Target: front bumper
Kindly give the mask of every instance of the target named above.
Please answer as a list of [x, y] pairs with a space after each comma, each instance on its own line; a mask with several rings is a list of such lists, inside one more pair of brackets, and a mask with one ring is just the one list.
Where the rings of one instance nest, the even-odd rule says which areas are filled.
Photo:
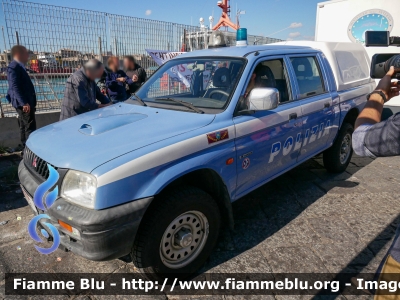
[[[75, 253], [90, 260], [101, 261], [115, 259], [121, 257], [130, 253], [139, 225], [147, 208], [153, 199], [152, 197], [135, 200], [131, 202], [117, 206], [101, 210], [93, 210], [75, 205], [60, 197], [55, 202], [45, 213], [51, 217], [50, 221], [59, 231], [62, 246]], [[18, 171], [20, 182], [28, 197], [33, 195], [40, 183], [26, 167], [21, 160]], [[58, 219], [78, 229], [80, 235], [75, 235], [58, 225]]]

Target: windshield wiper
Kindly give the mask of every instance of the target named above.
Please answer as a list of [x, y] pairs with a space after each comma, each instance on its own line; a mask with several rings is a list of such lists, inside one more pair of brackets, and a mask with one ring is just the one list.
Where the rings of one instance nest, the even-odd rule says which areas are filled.
[[160, 100], [163, 101], [169, 101], [181, 104], [182, 105], [189, 108], [198, 113], [202, 114], [205, 112], [201, 110], [193, 105], [192, 103], [180, 100], [178, 100], [173, 98], [167, 97], [165, 98], [155, 98], [156, 101]]
[[134, 93], [131, 95], [134, 96], [138, 102], [142, 104], [143, 106], [147, 106], [145, 102], [137, 95]]

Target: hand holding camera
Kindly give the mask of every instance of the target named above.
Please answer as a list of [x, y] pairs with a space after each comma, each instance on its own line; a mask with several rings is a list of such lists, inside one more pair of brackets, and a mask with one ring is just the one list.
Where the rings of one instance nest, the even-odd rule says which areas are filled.
[[386, 102], [387, 101], [394, 97], [399, 96], [400, 86], [400, 81], [396, 81], [392, 82], [392, 78], [396, 72], [396, 71], [399, 72], [400, 70], [396, 70], [392, 65], [389, 70], [385, 76], [381, 79], [375, 90], [377, 91], [381, 91], [385, 94], [386, 98]]

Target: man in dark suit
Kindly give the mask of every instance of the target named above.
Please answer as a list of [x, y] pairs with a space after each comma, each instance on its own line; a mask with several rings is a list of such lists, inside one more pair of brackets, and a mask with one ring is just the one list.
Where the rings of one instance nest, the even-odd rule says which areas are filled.
[[7, 76], [9, 87], [7, 95], [7, 98], [12, 105], [16, 110], [18, 114], [18, 119], [20, 130], [22, 147], [24, 148], [27, 140], [29, 136], [36, 128], [35, 112], [36, 108], [36, 96], [33, 84], [25, 68], [25, 64], [29, 61], [29, 55], [28, 50], [23, 46], [17, 45], [11, 48], [11, 53], [13, 60], [9, 65], [7, 69]]

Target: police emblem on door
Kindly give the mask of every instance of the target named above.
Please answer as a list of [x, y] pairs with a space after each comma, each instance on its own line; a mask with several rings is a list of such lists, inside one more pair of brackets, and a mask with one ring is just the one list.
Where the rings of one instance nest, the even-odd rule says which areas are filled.
[[249, 158], [245, 158], [242, 163], [242, 169], [246, 170], [250, 165], [250, 160]]

